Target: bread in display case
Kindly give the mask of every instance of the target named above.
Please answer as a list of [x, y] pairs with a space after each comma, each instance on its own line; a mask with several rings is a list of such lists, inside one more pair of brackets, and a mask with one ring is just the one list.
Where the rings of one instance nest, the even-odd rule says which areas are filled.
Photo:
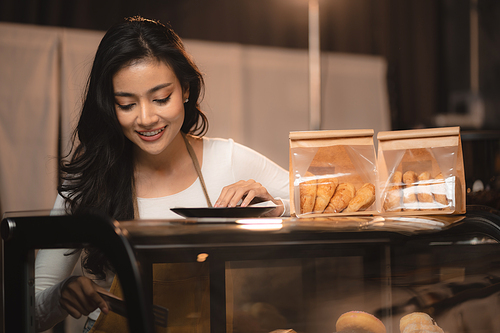
[[313, 131], [290, 132], [289, 136], [290, 156], [290, 187], [291, 215], [299, 217], [325, 217], [343, 215], [370, 215], [378, 212], [378, 202], [376, 198], [377, 168], [372, 129], [365, 130], [335, 130]]
[[[345, 313], [364, 313], [377, 319], [389, 333], [411, 332], [410, 314], [420, 318], [423, 329], [447, 332], [500, 332], [500, 323], [497, 314], [500, 309], [500, 216], [498, 212], [485, 207], [468, 206], [466, 215], [414, 216], [361, 216], [317, 218], [263, 219], [209, 219], [113, 221], [101, 216], [72, 217], [68, 216], [8, 216], [1, 222], [5, 249], [5, 316], [6, 332], [32, 332], [29, 322], [32, 311], [30, 307], [33, 251], [37, 248], [65, 247], [88, 243], [100, 246], [118, 271], [129, 313], [137, 314], [128, 320], [132, 331], [153, 333], [152, 302], [154, 292], [150, 280], [155, 265], [161, 263], [204, 263], [209, 265], [210, 287], [210, 332], [292, 332], [331, 333], [337, 331], [337, 323]], [[108, 230], [106, 244], [96, 238], [95, 230], [100, 227]], [[338, 329], [345, 331], [354, 327], [340, 325]], [[175, 311], [173, 304], [168, 311]], [[20, 269], [19, 262], [26, 263]]]
[[290, 132], [289, 137], [290, 159], [289, 174], [291, 215], [304, 218], [352, 215], [425, 215], [462, 214], [466, 212], [466, 189], [460, 127], [446, 127], [412, 130], [386, 131], [377, 133], [378, 150], [375, 155], [374, 131], [370, 129], [344, 130], [327, 130]]
[[466, 207], [466, 190], [462, 146], [459, 126], [446, 128], [437, 128], [380, 132], [377, 134], [378, 144], [377, 160], [382, 210], [382, 214], [409, 215], [464, 214]]

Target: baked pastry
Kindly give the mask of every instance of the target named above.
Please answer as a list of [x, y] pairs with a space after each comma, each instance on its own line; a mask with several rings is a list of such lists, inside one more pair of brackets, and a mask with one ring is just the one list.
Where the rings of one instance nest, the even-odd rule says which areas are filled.
[[384, 324], [380, 320], [374, 316], [368, 313], [361, 311], [351, 311], [341, 315], [338, 319], [336, 323], [336, 332], [348, 332], [371, 333], [386, 333], [386, 329]]
[[316, 213], [322, 213], [329, 203], [336, 190], [339, 183], [337, 178], [323, 178], [317, 180], [317, 190], [313, 212]]
[[[417, 196], [419, 203], [433, 203], [434, 201], [431, 189], [429, 180], [430, 180], [430, 173], [426, 171], [421, 173], [418, 177], [418, 192]], [[425, 205], [421, 208], [433, 208], [429, 206], [430, 205], [425, 206]]]
[[400, 332], [403, 333], [445, 333], [428, 314], [420, 312], [414, 312], [404, 316], [400, 320]]
[[337, 188], [337, 189], [330, 201], [324, 212], [327, 213], [338, 213], [343, 211], [348, 205], [350, 201], [354, 198], [356, 191], [354, 185], [350, 183], [341, 183]]
[[446, 185], [442, 173], [441, 173], [436, 176], [434, 180], [434, 184], [432, 187], [432, 193], [436, 202], [441, 205], [443, 205], [442, 206], [438, 208], [445, 208], [443, 206], [448, 206], [448, 199], [446, 195]]
[[384, 211], [401, 211], [402, 185], [402, 173], [399, 171], [395, 171], [392, 177], [392, 185], [386, 193], [386, 196], [384, 202]]
[[439, 326], [433, 325], [425, 325], [409, 324], [404, 331], [401, 331], [401, 333], [444, 333], [444, 332]]
[[371, 206], [375, 200], [375, 186], [370, 183], [365, 183], [356, 193], [353, 199], [349, 202], [348, 207], [343, 212], [356, 212], [360, 210], [364, 210]]
[[[303, 182], [299, 184], [300, 196], [300, 211], [302, 214], [311, 213], [313, 210], [315, 202], [317, 191], [317, 180], [314, 178]], [[305, 176], [309, 178], [315, 176], [311, 173], [307, 172]]]
[[418, 202], [416, 193], [415, 189], [415, 185], [418, 179], [417, 174], [413, 171], [408, 171], [403, 174], [403, 182], [405, 186], [403, 192], [403, 203], [405, 210], [414, 210], [418, 209]]

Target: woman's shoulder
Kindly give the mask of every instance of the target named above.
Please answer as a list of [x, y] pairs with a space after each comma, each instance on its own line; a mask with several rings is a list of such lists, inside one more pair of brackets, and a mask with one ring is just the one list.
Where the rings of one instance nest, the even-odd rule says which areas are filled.
[[229, 150], [233, 149], [236, 144], [233, 139], [229, 138], [209, 137], [203, 137], [203, 141], [204, 151], [210, 151]]
[[235, 141], [231, 138], [219, 138], [203, 137], [204, 149], [205, 154], [224, 154], [227, 156], [232, 156], [234, 155], [240, 157], [253, 157], [251, 158], [263, 156], [255, 150]]

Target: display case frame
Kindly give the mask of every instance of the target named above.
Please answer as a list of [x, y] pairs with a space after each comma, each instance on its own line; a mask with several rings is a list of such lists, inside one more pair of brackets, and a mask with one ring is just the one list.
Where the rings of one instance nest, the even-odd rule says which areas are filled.
[[[219, 295], [210, 299], [211, 318], [210, 322], [211, 332], [226, 332], [225, 277], [226, 263], [233, 261], [246, 261], [294, 258], [303, 259], [306, 263], [310, 258], [358, 255], [363, 256], [363, 266], [379, 278], [381, 301], [381, 317], [390, 318], [395, 310], [392, 295], [395, 252], [404, 252], [405, 248], [424, 247], [443, 242], [449, 244], [476, 239], [488, 239], [488, 245], [500, 250], [500, 216], [498, 212], [486, 207], [470, 206], [466, 215], [392, 218], [370, 217], [295, 219], [201, 219], [130, 221], [117, 222], [100, 215], [76, 216], [27, 216], [23, 213], [6, 215], [1, 224], [4, 247], [5, 332], [34, 332], [33, 319], [33, 270], [34, 250], [44, 248], [70, 248], [91, 244], [101, 249], [115, 267], [122, 283], [128, 311], [137, 315], [128, 317], [131, 332], [153, 332], [151, 275], [153, 264], [163, 262], [195, 262], [200, 254], [209, 254], [206, 258], [210, 267], [210, 289], [212, 295]], [[304, 269], [303, 294], [309, 299], [314, 299], [314, 270]], [[396, 332], [392, 320], [386, 320], [388, 332]], [[489, 292], [497, 292], [492, 287]]]

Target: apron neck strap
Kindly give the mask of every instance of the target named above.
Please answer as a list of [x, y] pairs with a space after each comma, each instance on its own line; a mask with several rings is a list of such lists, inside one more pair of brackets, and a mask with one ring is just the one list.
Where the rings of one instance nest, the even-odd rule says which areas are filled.
[[198, 175], [207, 203], [208, 207], [212, 208], [212, 205], [209, 197], [201, 170], [197, 157], [192, 146], [189, 142], [185, 133], [181, 132], [183, 138], [186, 145], [186, 147], [191, 158], [194, 166]]

